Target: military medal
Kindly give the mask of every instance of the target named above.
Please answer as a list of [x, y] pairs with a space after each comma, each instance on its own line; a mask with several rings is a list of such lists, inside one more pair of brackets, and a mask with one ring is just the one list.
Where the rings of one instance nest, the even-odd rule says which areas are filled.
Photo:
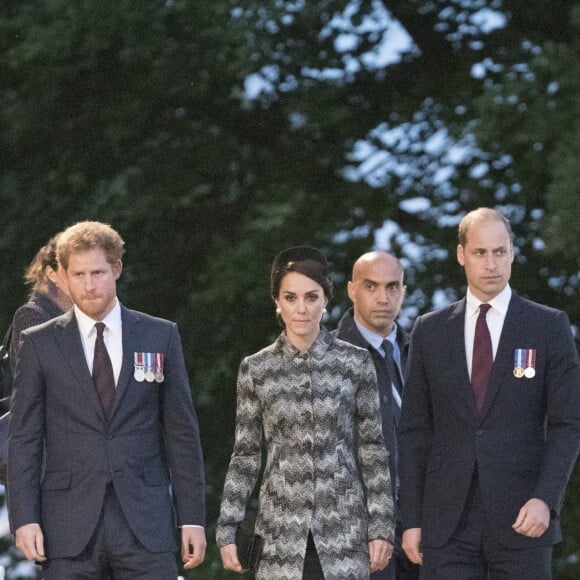
[[155, 377], [153, 360], [154, 362], [154, 353], [144, 353], [145, 357], [145, 380], [150, 383], [154, 381]]
[[134, 368], [135, 366], [134, 374], [135, 381], [142, 382], [145, 380], [144, 364], [143, 355], [145, 353], [139, 352], [134, 352]]
[[525, 377], [529, 379], [534, 378], [536, 373], [535, 369], [536, 349], [527, 349], [526, 354], [526, 368], [524, 373]]
[[164, 357], [163, 353], [155, 353], [155, 375], [154, 375], [156, 383], [160, 383], [164, 381], [163, 367]]
[[516, 378], [521, 378], [525, 375], [524, 367], [525, 353], [525, 349], [515, 349], [514, 358], [514, 368], [513, 373]]

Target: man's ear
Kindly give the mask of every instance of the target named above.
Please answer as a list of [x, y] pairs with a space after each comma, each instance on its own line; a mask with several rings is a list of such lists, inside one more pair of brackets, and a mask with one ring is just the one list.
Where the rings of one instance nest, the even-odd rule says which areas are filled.
[[350, 300], [354, 303], [355, 301], [355, 288], [354, 283], [353, 281], [349, 281], [347, 285], [347, 293]]
[[460, 244], [458, 244], [457, 249], [457, 259], [458, 263], [462, 266], [464, 266], [465, 261], [464, 250], [463, 246]]
[[122, 262], [119, 258], [113, 265], [112, 263], [112, 270], [114, 274], [116, 280], [120, 277], [123, 267]]

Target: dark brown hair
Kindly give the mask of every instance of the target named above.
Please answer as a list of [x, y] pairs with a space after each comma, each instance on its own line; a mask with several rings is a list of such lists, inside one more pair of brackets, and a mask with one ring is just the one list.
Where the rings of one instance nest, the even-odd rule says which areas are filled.
[[58, 240], [61, 234], [57, 234], [48, 241], [37, 253], [25, 271], [24, 278], [26, 284], [31, 286], [33, 291], [39, 290], [47, 281], [45, 274], [46, 267], [51, 267], [55, 272], [58, 268], [58, 264], [56, 248]]
[[272, 297], [274, 300], [278, 298], [281, 282], [285, 275], [291, 272], [295, 272], [304, 275], [313, 280], [321, 286], [327, 299], [330, 300], [333, 294], [333, 286], [327, 266], [313, 259], [305, 259], [286, 262], [272, 272], [270, 288]]

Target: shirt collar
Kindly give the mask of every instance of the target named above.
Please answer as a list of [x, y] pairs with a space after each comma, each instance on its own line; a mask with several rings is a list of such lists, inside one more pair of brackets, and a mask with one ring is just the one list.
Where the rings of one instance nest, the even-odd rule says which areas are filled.
[[318, 335], [314, 342], [311, 346], [307, 353], [303, 353], [297, 348], [296, 348], [288, 338], [285, 331], [280, 334], [276, 342], [276, 351], [281, 352], [284, 357], [289, 359], [296, 358], [300, 358], [304, 359], [312, 355], [319, 359], [323, 358], [326, 352], [334, 340], [331, 334], [325, 327], [321, 327]]
[[[116, 335], [121, 333], [122, 326], [121, 307], [117, 298], [113, 308], [101, 322], [104, 322], [109, 332]], [[93, 332], [96, 321], [84, 313], [74, 304], [74, 312], [80, 332], [86, 339]]]
[[[491, 300], [488, 303], [503, 316], [505, 317], [508, 309], [511, 298], [512, 292], [510, 285], [508, 283], [505, 288], [496, 296]], [[482, 303], [479, 299], [474, 296], [468, 288], [466, 296], [466, 316], [474, 316], [478, 311], [479, 307]]]
[[386, 339], [393, 343], [393, 346], [396, 343], [397, 329], [396, 323], [393, 323], [393, 330], [385, 337], [382, 336], [367, 328], [358, 322], [354, 316], [352, 316], [358, 330], [371, 347], [380, 352], [382, 348], [382, 344], [384, 339]]

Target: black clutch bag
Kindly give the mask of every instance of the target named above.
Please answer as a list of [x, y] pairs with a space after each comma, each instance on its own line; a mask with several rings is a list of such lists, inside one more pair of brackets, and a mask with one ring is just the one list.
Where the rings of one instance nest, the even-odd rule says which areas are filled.
[[236, 533], [236, 542], [238, 559], [244, 570], [256, 570], [261, 556], [263, 544], [263, 540], [261, 536], [239, 528]]

